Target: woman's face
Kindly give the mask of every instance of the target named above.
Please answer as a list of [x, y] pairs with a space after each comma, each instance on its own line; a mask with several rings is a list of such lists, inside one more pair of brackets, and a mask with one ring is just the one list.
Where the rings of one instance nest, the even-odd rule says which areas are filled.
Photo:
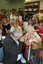
[[16, 24], [13, 25], [15, 29], [17, 26]]
[[36, 23], [38, 20], [36, 17], [35, 19]]
[[31, 30], [28, 30], [29, 35], [32, 35], [33, 33], [34, 32], [30, 29]]
[[0, 33], [1, 35], [2, 31], [0, 28]]
[[7, 22], [9, 22], [9, 19], [7, 19]]
[[43, 23], [41, 21], [39, 25], [42, 26], [43, 26]]
[[7, 23], [6, 19], [5, 21], [4, 19], [4, 24]]

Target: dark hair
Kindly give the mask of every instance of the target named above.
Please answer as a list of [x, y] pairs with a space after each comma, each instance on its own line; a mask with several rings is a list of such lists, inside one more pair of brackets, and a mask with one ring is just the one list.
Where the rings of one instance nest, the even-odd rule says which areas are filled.
[[42, 23], [43, 23], [43, 20], [42, 22], [40, 19], [39, 24]]

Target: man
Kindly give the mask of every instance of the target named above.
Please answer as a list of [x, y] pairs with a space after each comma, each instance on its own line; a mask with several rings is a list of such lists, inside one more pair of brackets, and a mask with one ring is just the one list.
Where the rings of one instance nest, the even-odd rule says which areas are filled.
[[[3, 60], [3, 64], [28, 64], [25, 59], [23, 58], [22, 52], [24, 47], [24, 43], [23, 42], [24, 42], [24, 37], [21, 37], [23, 35], [23, 33], [21, 29], [16, 29], [10, 36], [7, 36], [7, 38], [4, 40], [4, 42], [3, 42], [3, 48], [4, 48], [4, 60]], [[21, 38], [20, 37], [21, 37]]]

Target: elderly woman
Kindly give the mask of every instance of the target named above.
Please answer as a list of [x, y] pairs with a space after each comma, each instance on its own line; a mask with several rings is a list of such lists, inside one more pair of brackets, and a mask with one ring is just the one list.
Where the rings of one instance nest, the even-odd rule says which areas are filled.
[[[40, 36], [35, 32], [34, 33], [34, 29], [33, 26], [29, 26], [28, 25], [27, 30], [28, 34], [27, 32], [25, 39], [25, 43], [28, 45], [25, 47], [25, 53], [27, 54], [24, 54], [26, 58], [28, 57], [28, 53], [29, 45], [33, 44], [32, 45], [32, 50], [31, 51], [32, 55], [38, 56], [39, 50], [38, 49], [42, 48], [42, 45]], [[30, 59], [33, 60], [33, 58]], [[33, 53], [32, 54], [32, 52], [33, 52]]]
[[10, 34], [11, 33], [16, 29], [18, 28], [22, 29], [19, 25], [18, 27], [18, 23], [15, 21], [11, 22]]

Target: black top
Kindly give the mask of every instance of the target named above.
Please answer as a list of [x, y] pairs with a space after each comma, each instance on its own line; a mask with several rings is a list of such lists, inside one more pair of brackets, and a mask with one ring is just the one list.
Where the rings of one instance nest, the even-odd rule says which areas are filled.
[[11, 36], [7, 36], [4, 41], [3, 44], [4, 57], [3, 64], [15, 64], [17, 60], [18, 54], [21, 54], [23, 50], [24, 46], [24, 44], [23, 43], [19, 41], [19, 45], [18, 47], [16, 43]]
[[[0, 48], [3, 47], [2, 44], [2, 38], [0, 41]], [[2, 30], [2, 36], [6, 36], [6, 32], [5, 34]]]
[[1, 44], [2, 40], [0, 40], [0, 49], [2, 46], [2, 42]]
[[[2, 38], [0, 41], [0, 48], [3, 47], [2, 44]], [[6, 36], [6, 33], [4, 32], [2, 32], [2, 36]]]
[[6, 29], [9, 30], [10, 30], [10, 24], [6, 25], [3, 25], [3, 30], [6, 34]]
[[6, 36], [6, 34], [3, 30], [2, 32], [2, 36]]

